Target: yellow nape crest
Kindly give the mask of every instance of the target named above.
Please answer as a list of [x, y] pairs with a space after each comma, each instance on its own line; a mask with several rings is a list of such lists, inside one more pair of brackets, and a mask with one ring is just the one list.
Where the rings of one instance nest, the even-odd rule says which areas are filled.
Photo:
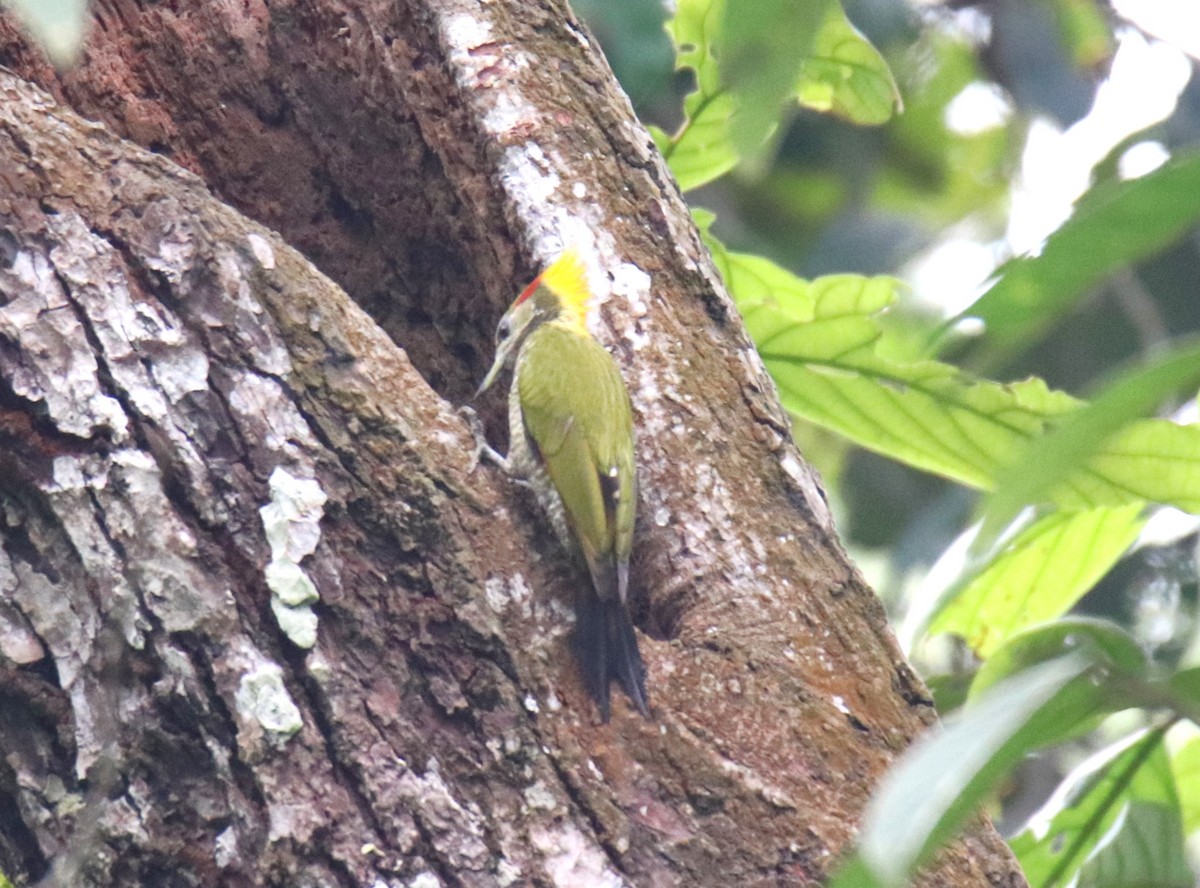
[[586, 326], [592, 295], [588, 285], [586, 268], [576, 247], [568, 247], [539, 277], [540, 282], [549, 289], [561, 300], [564, 317], [580, 327]]

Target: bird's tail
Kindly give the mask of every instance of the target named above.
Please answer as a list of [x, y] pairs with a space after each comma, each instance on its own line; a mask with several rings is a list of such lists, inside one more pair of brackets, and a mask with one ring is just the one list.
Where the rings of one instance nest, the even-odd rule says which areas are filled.
[[645, 685], [646, 670], [639, 651], [634, 627], [624, 603], [616, 597], [602, 599], [594, 594], [586, 594], [577, 604], [577, 621], [574, 646], [585, 685], [597, 704], [604, 722], [610, 719], [610, 682], [616, 680], [642, 715], [649, 718], [650, 713]]

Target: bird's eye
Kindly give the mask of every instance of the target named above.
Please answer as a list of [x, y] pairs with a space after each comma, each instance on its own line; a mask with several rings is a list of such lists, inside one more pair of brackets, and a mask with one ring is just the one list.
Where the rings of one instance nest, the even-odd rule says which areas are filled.
[[507, 317], [500, 320], [496, 332], [496, 337], [497, 341], [502, 341], [508, 338], [511, 332], [511, 327], [509, 319]]

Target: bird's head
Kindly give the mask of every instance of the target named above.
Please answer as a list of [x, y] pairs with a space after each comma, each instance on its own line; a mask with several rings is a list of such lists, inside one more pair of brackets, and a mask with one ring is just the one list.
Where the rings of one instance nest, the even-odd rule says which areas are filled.
[[480, 395], [490, 387], [503, 369], [514, 361], [528, 335], [544, 323], [557, 320], [577, 329], [582, 334], [587, 335], [587, 321], [592, 294], [588, 287], [585, 267], [576, 249], [568, 248], [521, 292], [499, 321], [495, 335], [496, 349], [494, 361], [476, 394]]

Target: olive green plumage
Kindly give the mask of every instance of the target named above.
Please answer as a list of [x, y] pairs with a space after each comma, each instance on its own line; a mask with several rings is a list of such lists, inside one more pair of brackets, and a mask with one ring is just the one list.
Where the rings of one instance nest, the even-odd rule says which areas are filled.
[[569, 251], [528, 287], [506, 313], [497, 329], [497, 356], [480, 390], [486, 390], [505, 366], [515, 365], [509, 401], [510, 447], [507, 461], [512, 473], [528, 481], [562, 544], [585, 564], [592, 582], [576, 599], [577, 623], [575, 646], [584, 680], [606, 720], [609, 716], [609, 683], [617, 679], [641, 713], [648, 715], [643, 666], [626, 604], [629, 561], [633, 542], [636, 496], [632, 410], [629, 397], [615, 360], [586, 330], [588, 295], [581, 262]]
[[515, 384], [524, 430], [537, 449], [556, 494], [561, 498], [567, 523], [587, 562], [598, 595], [626, 599], [626, 571], [632, 546], [636, 496], [633, 453], [632, 413], [628, 395], [613, 358], [593, 339], [557, 322], [548, 322], [531, 333], [517, 359]]

